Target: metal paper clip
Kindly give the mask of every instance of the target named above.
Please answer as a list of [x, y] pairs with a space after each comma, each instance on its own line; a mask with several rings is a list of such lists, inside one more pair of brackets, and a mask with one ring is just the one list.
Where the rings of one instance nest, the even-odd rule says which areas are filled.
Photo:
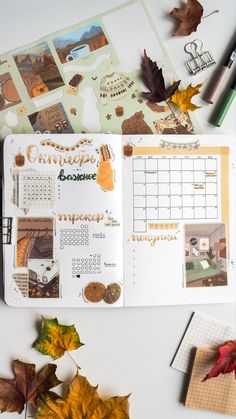
[[197, 39], [187, 44], [186, 44], [184, 48], [184, 49], [187, 53], [191, 55], [192, 58], [186, 64], [186, 65], [188, 69], [191, 74], [195, 75], [204, 70], [216, 64], [210, 51], [207, 51], [203, 52], [202, 50], [203, 42]]

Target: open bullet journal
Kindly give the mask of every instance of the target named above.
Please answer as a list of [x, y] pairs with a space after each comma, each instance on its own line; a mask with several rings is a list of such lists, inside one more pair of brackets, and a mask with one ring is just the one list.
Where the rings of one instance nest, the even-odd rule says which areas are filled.
[[5, 300], [11, 306], [111, 307], [224, 302], [235, 301], [235, 259], [236, 239], [235, 205], [236, 153], [235, 138], [229, 136], [173, 135], [165, 136], [151, 135], [127, 136], [104, 134], [49, 134], [13, 135], [7, 137], [4, 143], [4, 173], [2, 235], [4, 246], [4, 268]]

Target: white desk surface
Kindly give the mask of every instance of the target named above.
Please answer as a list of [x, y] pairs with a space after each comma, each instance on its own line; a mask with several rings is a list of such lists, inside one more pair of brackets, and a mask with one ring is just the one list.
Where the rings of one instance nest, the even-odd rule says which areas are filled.
[[[130, 400], [130, 415], [132, 419], [212, 419], [223, 418], [223, 415], [184, 408], [180, 402], [185, 380], [185, 375], [168, 367], [192, 312], [198, 310], [235, 326], [236, 304], [158, 307], [106, 310], [108, 309], [9, 309], [1, 299], [0, 304], [0, 334], [1, 338], [0, 359], [0, 376], [12, 377], [10, 361], [17, 358], [30, 362], [36, 362], [39, 367], [50, 361], [50, 357], [44, 357], [30, 347], [37, 335], [36, 325], [41, 315], [52, 317], [57, 316], [60, 322], [68, 324], [75, 323], [86, 346], [73, 354], [82, 369], [81, 373], [87, 376], [93, 385], [100, 384], [101, 394], [111, 395], [132, 393]], [[0, 53], [24, 44], [55, 31], [96, 15], [125, 2], [119, 0], [41, 0], [37, 2], [30, 0], [0, 0], [1, 10], [0, 20], [1, 30]], [[205, 48], [211, 51], [217, 63], [219, 63], [234, 33], [236, 13], [236, 0], [201, 0], [207, 14], [218, 8], [220, 12], [204, 19], [197, 32], [187, 37], [170, 37], [174, 27], [172, 19], [168, 17], [168, 12], [182, 3], [178, 0], [147, 0], [155, 22], [166, 43], [180, 77], [185, 83], [198, 82], [210, 77], [216, 69], [206, 70], [206, 74], [194, 77], [188, 75], [184, 64], [187, 56], [183, 49], [184, 44], [199, 37], [204, 43]], [[221, 129], [214, 128], [207, 122], [213, 108], [203, 102], [204, 107], [196, 112], [204, 133], [225, 133], [236, 134], [236, 124], [235, 119], [236, 103], [235, 101]], [[66, 356], [58, 362], [58, 376], [62, 379], [69, 379], [75, 372], [70, 361]], [[23, 418], [25, 414], [2, 414], [1, 418]]]

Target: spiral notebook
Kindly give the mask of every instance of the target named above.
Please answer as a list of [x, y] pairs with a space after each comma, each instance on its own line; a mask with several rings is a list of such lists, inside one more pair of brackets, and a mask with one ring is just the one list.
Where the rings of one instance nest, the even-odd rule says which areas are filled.
[[206, 303], [235, 301], [235, 260], [236, 238], [232, 233], [235, 229], [235, 216], [236, 192], [234, 188], [236, 160], [235, 138], [224, 136], [163, 136], [153, 135], [125, 136], [106, 134], [74, 134], [46, 135], [35, 134], [31, 135], [9, 135], [4, 142], [4, 177], [2, 234], [8, 244], [4, 245], [4, 271], [5, 299], [8, 304], [18, 306], [111, 307]]

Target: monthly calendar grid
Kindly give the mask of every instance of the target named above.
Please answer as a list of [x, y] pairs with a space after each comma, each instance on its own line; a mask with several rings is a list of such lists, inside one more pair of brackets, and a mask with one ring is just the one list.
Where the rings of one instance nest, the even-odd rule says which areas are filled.
[[147, 223], [162, 220], [198, 220], [209, 219], [214, 220], [218, 218], [218, 199], [217, 158], [210, 156], [181, 157], [177, 156], [169, 157], [163, 156], [157, 157], [137, 157], [133, 159], [133, 221], [134, 231], [147, 232]]
[[27, 208], [36, 209], [49, 209], [54, 208], [55, 204], [55, 172], [43, 171], [42, 172], [36, 171], [23, 171], [19, 173], [19, 207], [29, 209]]

